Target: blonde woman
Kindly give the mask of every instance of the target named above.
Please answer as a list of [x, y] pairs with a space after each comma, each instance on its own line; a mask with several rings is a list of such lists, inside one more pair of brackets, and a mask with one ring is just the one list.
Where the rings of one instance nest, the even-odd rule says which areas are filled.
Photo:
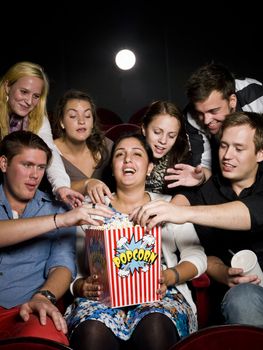
[[0, 81], [0, 140], [13, 131], [24, 130], [32, 131], [40, 136], [48, 145], [52, 150], [53, 155], [51, 164], [47, 170], [47, 177], [51, 184], [53, 191], [60, 199], [73, 206], [79, 205], [83, 198], [81, 194], [70, 189], [70, 179], [66, 172], [62, 161], [58, 153], [54, 147], [52, 134], [50, 124], [47, 116], [46, 103], [49, 87], [48, 79], [41, 66], [37, 64], [29, 62], [19, 62], [9, 68]]

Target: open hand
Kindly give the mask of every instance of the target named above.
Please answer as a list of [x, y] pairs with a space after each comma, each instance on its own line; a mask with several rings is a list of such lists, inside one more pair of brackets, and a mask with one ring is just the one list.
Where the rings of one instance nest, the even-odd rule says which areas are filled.
[[167, 188], [173, 188], [179, 186], [197, 186], [201, 184], [205, 181], [205, 174], [201, 165], [194, 167], [190, 165], [186, 164], [177, 164], [172, 168], [168, 168], [167, 170], [167, 174], [171, 174], [165, 176], [165, 180], [170, 182], [173, 181], [173, 182], [168, 184]]
[[65, 334], [67, 334], [67, 326], [66, 322], [64, 318], [56, 306], [54, 305], [49, 301], [45, 301], [34, 296], [34, 299], [33, 299], [28, 302], [21, 305], [20, 311], [20, 315], [21, 317], [25, 322], [29, 320], [30, 316], [30, 314], [37, 314], [39, 317], [40, 323], [45, 327], [47, 320], [48, 315], [53, 321], [57, 330], [61, 331]]

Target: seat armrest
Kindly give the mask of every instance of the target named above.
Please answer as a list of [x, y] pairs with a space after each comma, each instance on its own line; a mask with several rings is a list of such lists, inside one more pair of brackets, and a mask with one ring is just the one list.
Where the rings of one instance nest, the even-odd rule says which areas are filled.
[[195, 302], [197, 309], [197, 313], [198, 325], [199, 329], [202, 328], [207, 327], [209, 324], [210, 312], [211, 312], [210, 307], [210, 301], [209, 292], [210, 280], [207, 274], [203, 272], [203, 274], [196, 278], [190, 281], [190, 287], [192, 291], [193, 298]]
[[196, 288], [208, 288], [210, 285], [210, 280], [207, 274], [205, 273], [204, 273], [199, 276], [200, 277], [194, 278], [191, 282], [193, 287]]

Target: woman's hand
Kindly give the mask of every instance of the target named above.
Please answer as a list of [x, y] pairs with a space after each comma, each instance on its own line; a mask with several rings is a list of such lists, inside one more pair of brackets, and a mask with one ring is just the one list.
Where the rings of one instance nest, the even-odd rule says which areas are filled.
[[168, 168], [166, 173], [171, 175], [166, 175], [164, 179], [169, 182], [173, 181], [174, 182], [168, 184], [167, 188], [173, 188], [179, 186], [197, 186], [203, 184], [206, 180], [205, 172], [204, 171], [202, 166], [200, 165], [194, 167], [190, 165], [186, 164], [177, 164], [172, 168]]
[[107, 196], [111, 199], [113, 199], [112, 194], [108, 186], [103, 182], [97, 179], [91, 179], [93, 178], [86, 180], [85, 187], [85, 193], [89, 195], [90, 198], [93, 203], [99, 203], [104, 204], [105, 202], [104, 197]]
[[103, 288], [101, 284], [99, 282], [99, 278], [97, 275], [93, 275], [81, 280], [82, 281], [78, 282], [77, 291], [78, 296], [87, 298], [88, 299], [94, 300], [98, 301], [102, 299], [103, 295]]
[[57, 189], [56, 192], [57, 199], [62, 201], [72, 208], [74, 208], [82, 205], [83, 199], [84, 201], [84, 196], [80, 193], [68, 187], [61, 187]]
[[167, 290], [167, 287], [165, 275], [164, 272], [166, 271], [161, 271], [161, 276], [159, 281], [160, 285], [160, 287], [157, 291], [157, 295], [158, 294], [160, 295], [160, 299], [164, 298], [165, 295]]

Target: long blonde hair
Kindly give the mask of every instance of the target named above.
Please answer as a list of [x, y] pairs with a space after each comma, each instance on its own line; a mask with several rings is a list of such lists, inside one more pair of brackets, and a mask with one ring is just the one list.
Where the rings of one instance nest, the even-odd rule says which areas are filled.
[[38, 103], [32, 111], [28, 114], [29, 121], [28, 126], [28, 130], [36, 133], [38, 132], [43, 122], [44, 116], [47, 115], [46, 104], [49, 87], [48, 79], [41, 66], [37, 64], [29, 62], [18, 62], [10, 68], [0, 80], [0, 140], [9, 133], [9, 117], [8, 96], [6, 92], [5, 85], [8, 81], [8, 86], [12, 86], [19, 79], [23, 77], [35, 77], [39, 78], [44, 81], [42, 92]]

